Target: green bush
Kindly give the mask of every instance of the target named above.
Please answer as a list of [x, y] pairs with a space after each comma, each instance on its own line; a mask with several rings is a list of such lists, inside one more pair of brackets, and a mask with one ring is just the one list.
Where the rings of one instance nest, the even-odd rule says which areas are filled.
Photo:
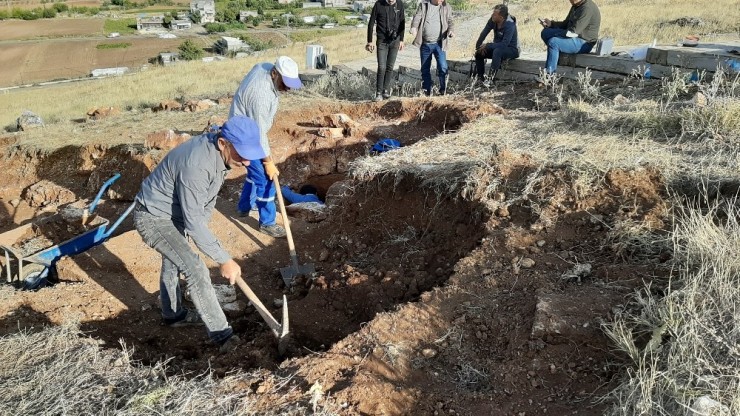
[[227, 27], [224, 23], [216, 22], [214, 23], [205, 23], [204, 27], [208, 33], [221, 33], [226, 31]]
[[187, 40], [178, 47], [180, 57], [184, 60], [198, 60], [204, 56], [204, 49], [191, 40]]
[[10, 18], [10, 13], [4, 10], [0, 10], [0, 20], [5, 20], [9, 18]]
[[59, 13], [66, 12], [70, 9], [69, 8], [65, 3], [54, 3], [52, 7]]
[[42, 16], [44, 18], [52, 18], [56, 17], [57, 13], [56, 9], [52, 8], [47, 8], [49, 9], [44, 8], [46, 9], [43, 9]]
[[96, 49], [106, 50], [107, 49], [124, 49], [129, 47], [133, 44], [126, 42], [122, 42], [118, 43], [109, 43], [97, 44]]

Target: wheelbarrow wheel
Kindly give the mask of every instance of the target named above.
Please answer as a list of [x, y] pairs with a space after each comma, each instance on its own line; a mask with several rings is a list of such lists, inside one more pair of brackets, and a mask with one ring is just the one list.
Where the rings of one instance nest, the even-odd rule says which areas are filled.
[[22, 272], [22, 276], [16, 276], [16, 280], [21, 284], [24, 290], [35, 290], [47, 286], [49, 283], [49, 271], [48, 267], [41, 264], [31, 263], [24, 266]]

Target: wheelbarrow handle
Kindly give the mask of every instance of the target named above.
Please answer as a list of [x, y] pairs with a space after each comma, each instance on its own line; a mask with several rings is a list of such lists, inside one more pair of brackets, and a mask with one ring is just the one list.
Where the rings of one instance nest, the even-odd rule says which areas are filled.
[[94, 199], [87, 209], [87, 214], [92, 214], [105, 191], [117, 180], [121, 177], [121, 173], [117, 173], [109, 179], [104, 183]]
[[105, 231], [103, 238], [108, 238], [118, 227], [133, 210], [136, 205], [136, 201], [130, 205], [118, 219], [109, 227]]

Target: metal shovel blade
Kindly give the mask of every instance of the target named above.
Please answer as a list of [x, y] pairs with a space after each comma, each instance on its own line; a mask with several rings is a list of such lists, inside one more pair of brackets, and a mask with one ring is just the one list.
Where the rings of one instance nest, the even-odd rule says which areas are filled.
[[284, 267], [280, 269], [281, 276], [287, 287], [292, 286], [293, 280], [297, 277], [303, 275], [309, 275], [315, 272], [315, 267], [313, 263], [307, 263], [302, 265], [293, 265]]
[[289, 323], [288, 308], [287, 299], [285, 295], [283, 295], [282, 316], [281, 329], [280, 333], [278, 337], [278, 350], [280, 357], [286, 354], [287, 349], [290, 342]]
[[247, 297], [273, 333], [278, 339], [278, 351], [280, 355], [284, 355], [290, 340], [289, 331], [289, 323], [287, 297], [283, 294], [282, 317], [282, 323], [278, 323], [272, 315], [262, 303], [256, 295], [241, 277], [237, 277], [236, 282], [237, 285]]

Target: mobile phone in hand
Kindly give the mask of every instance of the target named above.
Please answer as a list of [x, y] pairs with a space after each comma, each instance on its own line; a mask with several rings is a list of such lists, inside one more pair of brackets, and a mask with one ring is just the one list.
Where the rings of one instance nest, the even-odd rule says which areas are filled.
[[545, 25], [545, 23], [544, 19], [540, 18], [538, 18], [538, 19], [540, 23], [540, 24]]

